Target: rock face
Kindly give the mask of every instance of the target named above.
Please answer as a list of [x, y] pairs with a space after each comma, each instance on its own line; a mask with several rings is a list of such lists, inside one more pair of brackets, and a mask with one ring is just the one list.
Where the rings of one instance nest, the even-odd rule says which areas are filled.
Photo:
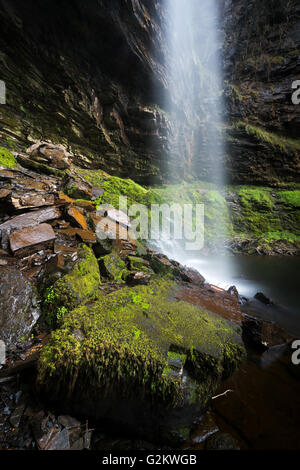
[[226, 92], [226, 108], [228, 112], [228, 123], [233, 125], [227, 129], [227, 161], [231, 181], [241, 183], [276, 183], [281, 180], [290, 181], [299, 180], [299, 157], [300, 153], [299, 134], [300, 129], [299, 106], [292, 104], [292, 84], [300, 72], [300, 37], [299, 30], [300, 6], [297, 0], [287, 2], [283, 0], [261, 1], [229, 0], [224, 3], [224, 59], [225, 77], [227, 81]]
[[0, 323], [0, 339], [3, 340], [8, 348], [23, 337], [28, 335], [40, 316], [40, 312], [37, 300], [37, 296], [35, 290], [25, 278], [19, 270], [13, 267], [4, 267], [0, 266], [0, 288], [1, 300]]
[[[116, 0], [91, 0], [87, 6], [78, 0], [73, 0], [71, 9], [66, 1], [46, 0], [42, 5], [33, 0], [27, 0], [26, 5], [16, 0], [0, 1], [1, 38], [0, 43], [1, 79], [5, 80], [9, 89], [8, 106], [1, 106], [0, 113], [1, 140], [4, 146], [8, 144], [14, 150], [24, 150], [28, 143], [39, 142], [30, 150], [36, 166], [59, 161], [61, 169], [68, 167], [69, 159], [86, 167], [102, 168], [112, 174], [131, 177], [135, 180], [144, 183], [194, 176], [209, 179], [213, 176], [213, 158], [207, 158], [206, 149], [211, 138], [215, 139], [218, 128], [207, 128], [207, 117], [200, 101], [200, 83], [208, 79], [209, 61], [216, 51], [203, 27], [203, 21], [195, 24], [195, 46], [192, 70], [195, 93], [193, 103], [174, 103], [179, 107], [180, 123], [175, 123], [165, 105], [169, 87], [165, 65], [169, 54], [166, 32], [167, 11], [165, 1], [131, 0], [127, 2]], [[274, 183], [281, 179], [294, 180], [299, 173], [299, 146], [296, 140], [299, 134], [299, 119], [296, 107], [291, 104], [291, 85], [299, 73], [299, 6], [297, 1], [221, 0], [220, 5], [224, 43], [223, 52], [226, 77], [225, 95], [228, 118], [226, 163], [229, 169], [228, 176], [234, 182]], [[167, 166], [165, 157], [170, 136], [180, 136], [180, 144]], [[44, 139], [68, 147], [65, 155], [58, 149], [41, 143]], [[208, 53], [207, 61], [200, 66], [198, 58], [200, 48], [207, 47]]]
[[[0, 1], [0, 20], [2, 33], [0, 42], [1, 58], [1, 79], [9, 83], [9, 107], [1, 106], [1, 131], [4, 141], [8, 137], [13, 146], [23, 150], [27, 143], [48, 140], [56, 144], [65, 144], [74, 156], [73, 161], [106, 169], [111, 173], [125, 176], [130, 175], [138, 180], [160, 179], [161, 154], [166, 143], [168, 124], [165, 113], [158, 109], [165, 83], [163, 64], [160, 21], [162, 17], [160, 2], [153, 2], [133, 0], [126, 2], [106, 0], [91, 0], [87, 6], [78, 0], [73, 0], [71, 9], [68, 2], [48, 0], [42, 4], [30, 0], [25, 7], [17, 1], [10, 2], [9, 8], [5, 1]], [[40, 158], [44, 159], [48, 149], [39, 147]], [[11, 37], [15, 37], [13, 47]], [[155, 93], [157, 101], [152, 100]]]

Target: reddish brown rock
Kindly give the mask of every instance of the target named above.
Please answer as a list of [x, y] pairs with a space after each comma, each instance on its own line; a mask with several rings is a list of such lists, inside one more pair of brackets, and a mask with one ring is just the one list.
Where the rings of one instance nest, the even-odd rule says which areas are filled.
[[72, 207], [68, 209], [68, 214], [72, 221], [74, 223], [82, 229], [88, 231], [88, 227], [86, 219], [84, 215], [81, 211], [74, 207]]
[[56, 236], [51, 225], [47, 224], [42, 224], [37, 226], [29, 228], [22, 229], [16, 231], [9, 237], [11, 250], [15, 254], [24, 254], [25, 251], [33, 249], [37, 250], [38, 248], [43, 247], [48, 245], [55, 240]]
[[50, 206], [55, 204], [55, 197], [53, 194], [45, 193], [40, 193], [28, 192], [30, 193], [20, 194], [15, 193], [11, 196], [10, 201], [13, 206], [16, 210], [28, 208], [32, 208], [46, 206]]
[[79, 237], [82, 242], [87, 243], [95, 244], [97, 242], [95, 233], [89, 230], [85, 230], [77, 228], [75, 228], [69, 227], [71, 228], [64, 229], [60, 229], [56, 231], [58, 234], [63, 236], [64, 237], [68, 238], [72, 238], [74, 239]]
[[11, 193], [11, 190], [7, 189], [1, 189], [0, 192], [0, 199], [4, 199], [8, 197]]
[[87, 211], [88, 212], [94, 212], [96, 209], [96, 204], [92, 202], [83, 200], [81, 201], [76, 201], [76, 206], [81, 208]]
[[32, 146], [27, 150], [27, 154], [32, 158], [37, 160], [40, 163], [44, 163], [52, 167], [63, 170], [69, 168], [71, 163], [72, 156], [64, 147], [45, 142], [38, 142]]
[[224, 290], [218, 287], [211, 285], [197, 286], [192, 284], [180, 287], [176, 295], [177, 299], [186, 301], [195, 305], [206, 309], [211, 312], [215, 313], [237, 324], [242, 325], [243, 320], [243, 316], [237, 299], [229, 294]]
[[0, 232], [2, 236], [1, 244], [3, 249], [8, 249], [8, 237], [13, 231], [36, 226], [45, 222], [59, 218], [61, 214], [60, 210], [54, 206], [54, 207], [42, 209], [41, 210], [29, 212], [15, 217], [11, 219], [0, 225]]

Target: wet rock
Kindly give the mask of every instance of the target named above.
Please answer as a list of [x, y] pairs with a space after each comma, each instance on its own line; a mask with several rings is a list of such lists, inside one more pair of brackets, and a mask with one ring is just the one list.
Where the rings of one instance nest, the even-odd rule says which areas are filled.
[[71, 163], [72, 158], [72, 154], [66, 151], [64, 147], [45, 142], [39, 142], [27, 149], [27, 154], [33, 159], [39, 162], [39, 163], [43, 163], [55, 168], [63, 170], [69, 168]]
[[8, 348], [19, 341], [22, 336], [28, 335], [40, 316], [40, 310], [38, 306], [36, 291], [17, 268], [13, 267], [0, 267], [0, 292], [1, 300], [0, 323], [0, 339], [3, 340]]
[[191, 438], [193, 444], [199, 444], [203, 443], [211, 436], [219, 431], [219, 429], [216, 423], [212, 413], [208, 411], [201, 420], [201, 421], [196, 427], [193, 431]]
[[125, 227], [130, 227], [131, 225], [129, 217], [123, 212], [119, 210], [112, 208], [109, 206], [102, 205], [100, 210], [98, 208], [97, 214], [98, 216], [103, 217], [107, 217], [113, 221]]
[[86, 219], [82, 211], [81, 210], [74, 207], [72, 207], [68, 209], [68, 215], [73, 224], [86, 231], [88, 231], [88, 227]]
[[213, 450], [213, 451], [217, 450], [221, 451], [228, 450], [240, 450], [240, 448], [239, 444], [236, 439], [232, 436], [230, 434], [221, 432], [217, 432], [212, 436], [207, 439], [206, 444], [206, 450]]
[[187, 301], [195, 305], [200, 306], [225, 318], [237, 324], [242, 325], [243, 317], [239, 303], [237, 299], [224, 290], [216, 286], [208, 285], [199, 286], [191, 284], [192, 285], [184, 285], [179, 288], [176, 294], [176, 298]]
[[14, 192], [13, 196], [10, 197], [10, 202], [14, 209], [17, 210], [25, 209], [36, 208], [44, 206], [50, 206], [55, 204], [55, 197], [53, 194], [45, 193], [40, 193], [42, 194], [32, 192], [23, 194], [18, 194]]
[[25, 410], [25, 405], [20, 405], [22, 406], [19, 406], [14, 410], [9, 419], [10, 423], [14, 428], [18, 428], [23, 415]]
[[151, 275], [146, 273], [142, 271], [143, 272], [131, 272], [126, 278], [126, 282], [127, 284], [132, 286], [139, 285], [146, 285], [150, 282], [151, 278]]
[[14, 255], [22, 255], [31, 251], [37, 251], [43, 248], [53, 245], [53, 243], [56, 238], [53, 228], [48, 224], [42, 224], [37, 226], [14, 231], [12, 235], [11, 234], [9, 238], [10, 242], [10, 247]]
[[83, 200], [81, 201], [77, 200], [76, 203], [76, 207], [78, 207], [85, 210], [87, 212], [95, 212], [96, 208], [96, 204], [92, 202]]
[[123, 281], [128, 273], [128, 271], [125, 263], [118, 255], [114, 253], [115, 254], [109, 254], [105, 256], [99, 260], [100, 272], [106, 277], [111, 280], [118, 281]]
[[53, 437], [51, 436], [48, 442], [44, 448], [44, 450], [56, 451], [59, 450], [68, 450], [70, 449], [70, 445], [69, 434], [67, 429], [63, 429], [62, 431], [55, 432], [54, 430], [53, 435]]
[[86, 200], [91, 201], [93, 197], [92, 186], [87, 182], [78, 176], [76, 175], [68, 175], [64, 181], [64, 192], [69, 196], [74, 199], [82, 199]]
[[150, 267], [150, 262], [142, 258], [133, 256], [128, 256], [129, 266], [131, 270], [136, 271], [142, 271], [147, 273], [151, 272]]
[[92, 187], [92, 200], [95, 200], [100, 197], [104, 194], [104, 189], [96, 187]]
[[268, 348], [288, 342], [292, 337], [275, 323], [264, 320], [259, 318], [244, 314], [243, 327], [243, 336], [245, 343], [256, 350], [261, 353], [265, 352]]
[[11, 190], [7, 189], [1, 189], [0, 192], [0, 201], [1, 199], [5, 199], [11, 194]]
[[256, 293], [254, 297], [261, 302], [267, 305], [271, 305], [273, 302], [267, 297], [263, 294], [263, 293], [260, 292]]
[[55, 231], [56, 234], [64, 238], [65, 239], [78, 239], [85, 243], [89, 244], [93, 244], [97, 243], [97, 241], [95, 233], [89, 230], [85, 230], [77, 228], [68, 228], [64, 229], [60, 229]]
[[228, 294], [232, 295], [234, 297], [238, 300], [239, 300], [239, 294], [237, 289], [236, 286], [230, 286], [228, 290], [227, 289]]
[[61, 213], [59, 209], [55, 207], [50, 207], [52, 208], [48, 208], [36, 211], [29, 212], [12, 218], [0, 225], [0, 232], [2, 236], [1, 243], [3, 249], [7, 249], [9, 241], [9, 234], [16, 230], [33, 227], [48, 221], [56, 219], [60, 217]]
[[187, 267], [183, 268], [180, 274], [181, 277], [183, 281], [191, 283], [197, 285], [201, 286], [202, 285], [205, 283], [205, 278], [196, 270], [192, 268], [185, 268]]
[[60, 425], [69, 430], [69, 429], [76, 428], [80, 428], [81, 424], [79, 421], [74, 418], [67, 415], [60, 415], [57, 420]]

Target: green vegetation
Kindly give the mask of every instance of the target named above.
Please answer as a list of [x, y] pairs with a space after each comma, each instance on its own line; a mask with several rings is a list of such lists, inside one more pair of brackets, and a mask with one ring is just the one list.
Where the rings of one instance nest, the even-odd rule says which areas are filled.
[[103, 257], [99, 259], [100, 269], [104, 276], [111, 280], [118, 282], [124, 282], [129, 272], [128, 271], [125, 263], [116, 253], [112, 253]]
[[98, 263], [91, 249], [82, 244], [78, 254], [79, 260], [75, 265], [71, 272], [61, 278], [52, 286], [47, 289], [44, 295], [44, 304], [43, 308], [46, 320], [50, 326], [55, 327], [63, 320], [67, 312], [82, 304], [87, 300], [93, 298], [97, 293], [98, 288], [101, 281], [100, 276]]
[[279, 148], [282, 152], [293, 151], [300, 151], [300, 140], [296, 140], [287, 138], [281, 136], [267, 131], [258, 127], [256, 127], [245, 122], [240, 121], [234, 124], [233, 128], [246, 131], [247, 134], [253, 136], [259, 141], [264, 142], [268, 144], [274, 148]]
[[10, 151], [3, 147], [0, 147], [0, 167], [9, 168], [15, 168], [17, 167], [17, 163], [15, 158]]
[[[300, 227], [299, 195], [300, 191], [296, 184], [294, 190], [283, 190], [265, 187], [249, 186], [225, 186], [222, 191], [218, 191], [212, 184], [198, 181], [197, 182], [166, 186], [155, 190], [165, 202], [185, 204], [204, 204], [205, 216], [205, 224], [204, 229], [206, 246], [216, 243], [216, 238], [243, 238], [252, 240], [259, 246], [264, 246], [271, 251], [271, 247], [279, 241], [289, 244], [299, 243]], [[158, 267], [150, 265], [155, 272], [159, 272]], [[167, 276], [168, 267], [161, 267]], [[235, 210], [230, 210], [231, 206]]]
[[117, 177], [111, 176], [100, 170], [94, 171], [81, 169], [77, 168], [76, 170], [79, 175], [95, 186], [104, 189], [104, 194], [97, 200], [98, 204], [110, 204], [118, 209], [119, 205], [119, 196], [126, 196], [128, 199], [128, 205], [137, 204], [142, 204], [148, 207], [152, 204], [160, 204], [160, 197], [154, 192], [145, 188], [129, 179], [124, 179]]
[[293, 191], [280, 191], [278, 194], [278, 195], [280, 199], [284, 204], [285, 206], [289, 206], [291, 208], [299, 208], [300, 206], [300, 190], [297, 190]]
[[86, 390], [86, 383], [89, 382], [89, 393], [96, 397], [98, 393], [110, 393], [112, 389], [122, 396], [146, 397], [173, 406], [179, 406], [183, 400], [181, 379], [168, 374], [168, 360], [177, 352], [182, 358], [186, 358], [186, 366], [199, 382], [195, 394], [208, 400], [213, 390], [219, 384], [223, 374], [235, 369], [244, 356], [240, 328], [218, 316], [183, 301], [171, 300], [177, 288], [176, 282], [161, 280], [153, 280], [149, 285], [122, 289], [102, 297], [98, 301], [81, 306], [65, 315], [59, 330], [53, 332], [50, 341], [43, 349], [39, 363], [38, 380], [40, 387], [45, 388], [55, 397], [68, 392], [71, 398], [73, 390]]

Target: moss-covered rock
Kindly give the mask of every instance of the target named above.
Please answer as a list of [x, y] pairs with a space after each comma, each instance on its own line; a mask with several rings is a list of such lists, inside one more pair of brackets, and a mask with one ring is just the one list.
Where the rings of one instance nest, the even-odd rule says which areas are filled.
[[100, 170], [96, 171], [86, 170], [77, 168], [77, 173], [87, 181], [95, 186], [104, 190], [103, 195], [98, 200], [98, 204], [109, 204], [116, 208], [119, 208], [119, 196], [125, 196], [128, 200], [128, 205], [137, 204], [142, 204], [148, 207], [152, 204], [159, 204], [161, 201], [160, 195], [152, 190], [147, 189], [131, 180], [132, 179], [124, 179], [109, 175]]
[[[68, 400], [68, 410], [87, 414], [97, 418], [108, 416], [112, 420], [127, 421], [127, 426], [142, 430], [141, 434], [156, 432], [162, 415], [167, 416], [162, 425], [174, 426], [174, 415], [180, 410], [189, 409], [179, 418], [188, 421], [195, 418], [194, 413], [204, 409], [219, 383], [236, 369], [245, 355], [240, 328], [217, 316], [186, 302], [175, 300], [176, 283], [171, 281], [153, 280], [149, 285], [122, 289], [103, 297], [92, 304], [81, 306], [66, 315], [60, 329], [52, 333], [50, 341], [44, 348], [39, 362], [38, 383], [41, 390], [54, 400]], [[151, 415], [150, 422], [146, 418], [147, 414]]]
[[10, 151], [3, 147], [0, 147], [0, 167], [9, 168], [15, 168], [17, 167], [17, 163], [15, 158]]
[[62, 321], [67, 312], [75, 308], [89, 299], [91, 299], [96, 295], [99, 285], [101, 282], [99, 268], [97, 260], [92, 250], [85, 245], [81, 245], [78, 253], [79, 259], [71, 271], [55, 282], [55, 284], [47, 289], [44, 296], [44, 313], [47, 321], [51, 326], [55, 326]]
[[125, 262], [119, 257], [117, 253], [114, 252], [99, 259], [99, 263], [101, 272], [106, 277], [111, 280], [119, 282], [124, 282], [124, 281], [129, 273], [126, 266]]

